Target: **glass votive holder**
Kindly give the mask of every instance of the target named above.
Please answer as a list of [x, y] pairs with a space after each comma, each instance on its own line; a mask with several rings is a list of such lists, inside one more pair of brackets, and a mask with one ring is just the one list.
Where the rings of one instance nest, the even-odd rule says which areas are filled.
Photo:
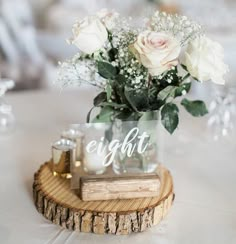
[[83, 132], [79, 130], [75, 127], [73, 129], [73, 127], [68, 130], [63, 131], [61, 137], [61, 138], [73, 141], [75, 143], [76, 147], [76, 163], [78, 164], [82, 161], [83, 155], [83, 140], [84, 136]]
[[[85, 136], [85, 141], [83, 149], [83, 165], [84, 171], [88, 173], [89, 174], [103, 174], [106, 170], [106, 166], [104, 165], [106, 161], [107, 155], [106, 145], [107, 147], [107, 141], [103, 140], [99, 142], [93, 141], [88, 141], [88, 138], [87, 141]], [[93, 149], [91, 150], [89, 149], [90, 145]], [[95, 145], [96, 143], [97, 145], [97, 146]], [[92, 142], [92, 146], [91, 144]]]
[[71, 165], [75, 162], [75, 156], [76, 146], [74, 142], [70, 140], [66, 139], [61, 139], [57, 141], [52, 145], [52, 168], [53, 174], [54, 176], [58, 175], [65, 178], [70, 178], [72, 177], [70, 169]]
[[12, 132], [15, 126], [15, 119], [14, 114], [13, 114], [11, 105], [1, 103], [1, 100], [0, 102], [0, 134], [4, 134], [10, 132]]

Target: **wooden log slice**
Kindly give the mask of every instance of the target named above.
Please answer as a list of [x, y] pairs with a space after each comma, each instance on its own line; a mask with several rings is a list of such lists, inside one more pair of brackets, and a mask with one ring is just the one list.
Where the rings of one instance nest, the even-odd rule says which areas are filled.
[[35, 205], [38, 211], [54, 223], [60, 225], [65, 228], [82, 232], [90, 232], [100, 234], [104, 234], [106, 233], [119, 235], [122, 234], [129, 234], [133, 232], [141, 232], [152, 226], [157, 225], [167, 214], [174, 200], [173, 183], [172, 178], [168, 170], [163, 167], [158, 168], [161, 181], [160, 195], [158, 197], [118, 200], [94, 201], [86, 202], [81, 200], [70, 187], [70, 180], [53, 176], [48, 163], [44, 163], [40, 168], [34, 177], [33, 194]]

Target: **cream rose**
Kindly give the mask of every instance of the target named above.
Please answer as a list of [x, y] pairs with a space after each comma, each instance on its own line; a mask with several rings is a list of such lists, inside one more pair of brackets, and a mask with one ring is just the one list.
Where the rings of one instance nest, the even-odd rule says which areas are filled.
[[87, 54], [91, 54], [100, 49], [104, 45], [108, 38], [108, 34], [106, 28], [101, 22], [99, 18], [94, 16], [91, 16], [86, 18], [80, 22], [74, 25], [74, 26], [72, 30], [74, 38], [70, 42], [75, 45], [83, 52]]
[[104, 9], [100, 10], [97, 14], [97, 15], [101, 21], [106, 27], [108, 30], [112, 30], [115, 27], [117, 18], [119, 17], [119, 13], [116, 12], [112, 10], [113, 11], [109, 11], [108, 9]]
[[202, 82], [210, 80], [217, 84], [223, 84], [226, 82], [223, 78], [224, 74], [228, 71], [228, 66], [223, 62], [224, 52], [222, 47], [219, 43], [215, 42], [204, 36], [202, 36], [197, 38], [190, 42], [186, 50], [184, 57], [184, 62], [190, 74], [197, 79]]
[[179, 42], [173, 37], [165, 33], [149, 31], [144, 32], [139, 34], [135, 43], [130, 47], [136, 57], [142, 64], [144, 66], [149, 69], [149, 73], [153, 76], [158, 76], [172, 67], [178, 65], [178, 58], [181, 52], [181, 48]]

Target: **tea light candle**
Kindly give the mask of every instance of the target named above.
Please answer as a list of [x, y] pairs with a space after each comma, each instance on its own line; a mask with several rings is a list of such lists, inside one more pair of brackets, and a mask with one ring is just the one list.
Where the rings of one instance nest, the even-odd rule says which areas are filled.
[[80, 130], [73, 128], [70, 129], [62, 132], [61, 138], [67, 139], [73, 141], [76, 145], [76, 160], [77, 162], [82, 160], [83, 152], [83, 141], [84, 135]]
[[55, 175], [59, 175], [66, 178], [71, 178], [70, 168], [71, 164], [75, 162], [75, 152], [76, 146], [74, 142], [70, 140], [64, 139], [60, 139], [59, 141], [55, 142], [52, 146], [52, 166], [53, 174]]
[[104, 125], [101, 126], [95, 123], [93, 124], [87, 124], [86, 132], [84, 136], [83, 145], [83, 167], [86, 172], [90, 174], [101, 174], [105, 172], [106, 168], [106, 166], [104, 166], [105, 161], [106, 162], [108, 150], [107, 151], [108, 142], [104, 137], [105, 133], [105, 129]]
[[85, 171], [91, 174], [100, 174], [104, 173], [106, 168], [103, 163], [107, 154], [104, 152], [101, 154], [97, 154], [96, 152], [92, 152], [90, 153], [86, 151], [86, 148], [84, 151], [83, 166]]

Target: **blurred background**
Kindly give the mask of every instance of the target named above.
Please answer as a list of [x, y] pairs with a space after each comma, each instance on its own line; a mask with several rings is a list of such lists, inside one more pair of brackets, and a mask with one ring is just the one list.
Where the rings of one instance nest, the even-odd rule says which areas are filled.
[[227, 78], [228, 82], [234, 83], [236, 77], [235, 73], [236, 67], [236, 44], [235, 46], [236, 36], [235, 32], [236, 28], [236, 0], [206, 0], [202, 1], [196, 0], [126, 0], [125, 4], [118, 0], [39, 0], [0, 0], [0, 72], [1, 78], [9, 78], [15, 81], [16, 85], [13, 91], [17, 91], [37, 89], [52, 89], [53, 83], [56, 79], [57, 75], [57, 67], [58, 61], [71, 57], [77, 50], [76, 48], [67, 44], [65, 40], [71, 36], [71, 28], [73, 23], [77, 20], [102, 8], [115, 9], [123, 15], [132, 16], [138, 24], [141, 20], [155, 9], [159, 9], [168, 12], [184, 14], [201, 23], [212, 38], [220, 42], [226, 50], [225, 59], [229, 65], [231, 71]]

